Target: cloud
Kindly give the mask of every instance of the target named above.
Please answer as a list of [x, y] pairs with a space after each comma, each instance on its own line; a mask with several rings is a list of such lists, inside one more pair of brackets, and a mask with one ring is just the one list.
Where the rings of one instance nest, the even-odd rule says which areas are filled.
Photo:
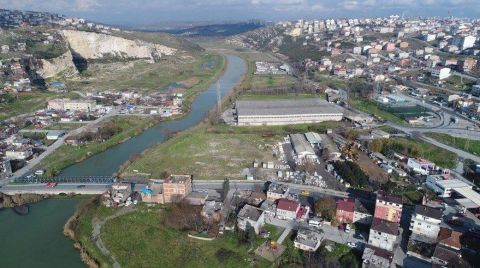
[[82, 11], [87, 11], [92, 9], [92, 8], [100, 6], [98, 2], [95, 0], [76, 0], [75, 2], [76, 8], [77, 10]]
[[480, 0], [333, 0], [199, 0], [139, 0], [135, 1], [129, 0], [0, 0], [0, 8], [47, 11], [65, 14], [69, 16], [79, 16], [102, 22], [127, 23], [136, 23], [150, 21], [175, 20], [235, 20], [258, 19], [277, 20], [301, 18], [346, 17], [384, 16], [404, 12], [413, 16], [445, 16], [449, 10], [453, 15], [477, 17], [480, 10]]

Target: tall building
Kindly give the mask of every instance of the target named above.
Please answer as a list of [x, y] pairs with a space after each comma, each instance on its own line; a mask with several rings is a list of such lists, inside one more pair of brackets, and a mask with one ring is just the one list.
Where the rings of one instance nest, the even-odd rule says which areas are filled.
[[164, 180], [163, 184], [164, 202], [167, 203], [176, 202], [184, 198], [192, 192], [192, 175], [171, 175], [166, 179]]
[[388, 221], [396, 223], [400, 222], [403, 206], [402, 201], [402, 197], [398, 195], [383, 192], [379, 191], [377, 195], [377, 198], [375, 206], [374, 218]]
[[423, 242], [430, 243], [436, 241], [440, 230], [440, 226], [442, 219], [442, 211], [439, 209], [429, 207], [421, 205], [416, 205], [414, 213], [411, 220], [410, 229], [412, 232], [412, 238]]
[[391, 222], [385, 220], [377, 219], [379, 218], [374, 218], [371, 226], [368, 243], [373, 246], [390, 251], [393, 251], [394, 246], [397, 240], [397, 237], [399, 233], [399, 223]]
[[96, 101], [94, 100], [80, 100], [60, 99], [49, 100], [47, 108], [52, 110], [67, 111], [75, 111], [88, 112], [92, 111], [95, 107], [96, 105]]

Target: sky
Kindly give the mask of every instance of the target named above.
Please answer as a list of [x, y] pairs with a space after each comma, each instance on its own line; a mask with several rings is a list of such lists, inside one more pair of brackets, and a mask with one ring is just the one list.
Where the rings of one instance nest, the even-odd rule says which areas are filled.
[[448, 16], [480, 18], [480, 0], [0, 0], [0, 8], [55, 12], [71, 16], [81, 17], [103, 23], [135, 26], [136, 25], [154, 24], [164, 21], [220, 21], [260, 19], [270, 21], [304, 18], [308, 19], [315, 18], [364, 17], [386, 16], [396, 14], [408, 17], [417, 17]]

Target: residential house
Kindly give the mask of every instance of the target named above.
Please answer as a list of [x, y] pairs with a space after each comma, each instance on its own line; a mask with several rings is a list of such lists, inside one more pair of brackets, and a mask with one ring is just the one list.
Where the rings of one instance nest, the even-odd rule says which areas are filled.
[[431, 69], [431, 74], [433, 77], [437, 77], [440, 81], [441, 80], [448, 78], [451, 74], [451, 69], [447, 67], [437, 66], [436, 66]]
[[26, 147], [10, 149], [5, 152], [5, 156], [13, 160], [25, 160], [32, 156], [33, 154], [32, 148], [28, 146]]
[[425, 159], [419, 158], [409, 158], [407, 161], [407, 168], [408, 168], [414, 172], [423, 175], [429, 175], [431, 171], [433, 171], [436, 167], [435, 163], [429, 161]]
[[377, 194], [377, 200], [376, 198], [374, 217], [375, 218], [392, 222], [396, 223], [400, 222], [403, 206], [402, 201], [402, 197], [398, 195], [383, 192], [379, 191]]
[[294, 246], [299, 249], [301, 250], [314, 252], [318, 249], [320, 245], [322, 240], [321, 238], [321, 234], [315, 231], [310, 230], [306, 229], [299, 229], [296, 237], [294, 241]]
[[159, 183], [152, 183], [144, 188], [140, 193], [142, 198], [142, 202], [149, 203], [164, 204], [163, 185]]
[[393, 258], [393, 254], [389, 251], [379, 248], [368, 245], [366, 245], [365, 249], [362, 256], [362, 260], [368, 265], [362, 267], [388, 268], [390, 268]]
[[442, 219], [442, 210], [422, 205], [416, 205], [414, 213], [411, 220], [410, 229], [412, 232], [412, 237], [413, 239], [428, 243], [432, 243], [436, 241], [440, 230], [440, 226]]
[[390, 251], [393, 251], [394, 246], [397, 240], [399, 232], [399, 223], [392, 222], [385, 220], [374, 218], [371, 226], [368, 243], [373, 246]]
[[336, 214], [336, 218], [338, 222], [343, 223], [353, 223], [354, 221], [355, 201], [355, 199], [350, 198], [352, 199], [342, 199], [337, 202]]
[[299, 202], [283, 198], [278, 200], [278, 203], [276, 209], [276, 217], [280, 219], [291, 220], [296, 219], [298, 214], [299, 213], [301, 208], [301, 204]]
[[288, 197], [287, 196], [289, 191], [289, 187], [287, 185], [276, 183], [271, 183], [269, 186], [267, 193], [267, 200], [273, 202], [279, 199]]
[[360, 199], [355, 199], [355, 204], [353, 217], [353, 221], [354, 223], [367, 224], [371, 224], [373, 218], [374, 210], [374, 204], [364, 201], [358, 200]]
[[453, 230], [449, 228], [441, 227], [439, 231], [437, 240], [438, 244], [442, 246], [447, 247], [453, 250], [460, 250], [461, 248], [461, 243], [460, 239], [463, 234], [463, 233], [456, 231]]
[[460, 263], [462, 263], [461, 256], [460, 252], [440, 245], [438, 245], [435, 249], [435, 250], [432, 257], [431, 258], [433, 264], [435, 265], [439, 265], [443, 267], [466, 267]]
[[256, 234], [259, 234], [261, 229], [263, 226], [265, 222], [264, 221], [264, 212], [261, 210], [253, 206], [246, 204], [239, 212], [237, 216], [237, 225], [240, 230], [247, 231], [250, 229], [248, 228], [253, 228]]

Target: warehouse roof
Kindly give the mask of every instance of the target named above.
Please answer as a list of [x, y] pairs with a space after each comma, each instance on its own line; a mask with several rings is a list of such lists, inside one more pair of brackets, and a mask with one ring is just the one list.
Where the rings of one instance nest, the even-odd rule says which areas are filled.
[[287, 115], [310, 114], [343, 114], [343, 109], [335, 104], [328, 103], [326, 100], [316, 98], [314, 99], [286, 100], [240, 100], [236, 102], [236, 105], [238, 116], [251, 116], [274, 115]]
[[305, 136], [301, 134], [291, 134], [290, 136], [291, 142], [296, 153], [297, 154], [302, 154], [306, 153], [311, 154], [315, 154], [315, 153], [311, 145], [307, 141], [305, 138]]
[[311, 144], [320, 144], [322, 140], [319, 134], [315, 132], [308, 132], [304, 134], [306, 138]]
[[479, 208], [480, 206], [480, 194], [476, 192], [472, 189], [469, 187], [462, 187], [458, 188], [454, 188], [454, 190], [477, 205]]

